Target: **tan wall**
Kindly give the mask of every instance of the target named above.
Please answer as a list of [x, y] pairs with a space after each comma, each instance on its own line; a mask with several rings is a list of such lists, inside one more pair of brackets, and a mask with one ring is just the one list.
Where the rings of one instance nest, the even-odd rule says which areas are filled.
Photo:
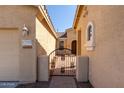
[[56, 48], [59, 48], [59, 38], [57, 38], [56, 44]]
[[64, 48], [68, 48], [68, 44], [67, 46], [68, 42], [67, 44], [67, 39], [65, 39], [64, 42]]
[[71, 45], [73, 40], [76, 40], [76, 32], [71, 28], [67, 29], [66, 28], [67, 35], [67, 39], [66, 37], [64, 38], [58, 38], [57, 43], [57, 48], [59, 48], [59, 43], [60, 41], [64, 41], [64, 48], [68, 48], [71, 49]]
[[81, 51], [82, 47], [81, 48], [82, 41], [81, 36], [82, 38], [81, 33], [82, 33], [81, 30], [78, 30], [77, 35], [77, 43], [78, 41], [77, 46], [77, 54], [80, 55], [81, 55]]
[[[85, 37], [84, 35], [87, 33], [85, 33], [86, 29], [83, 29], [83, 25], [80, 31], [84, 32], [82, 34], [82, 55], [88, 55], [89, 57], [89, 79], [93, 86], [96, 87], [124, 87], [124, 82], [123, 77], [124, 79], [124, 72], [123, 74], [124, 68], [124, 48], [123, 50], [124, 42], [124, 30], [123, 32], [124, 26], [124, 19], [123, 21], [124, 13], [124, 6], [88, 6], [88, 21], [92, 21], [94, 23], [95, 29], [95, 38], [96, 46], [94, 51], [86, 51], [86, 47], [84, 47]], [[83, 21], [79, 22], [78, 28], [80, 28], [81, 26], [81, 22], [85, 22], [84, 21], [83, 19], [79, 19]]]
[[89, 75], [88, 74], [89, 70], [88, 72], [89, 68], [89, 58], [86, 56], [77, 56], [76, 70], [76, 78], [78, 82], [88, 82], [88, 77]]
[[51, 34], [45, 25], [43, 25], [44, 23], [39, 21], [36, 17], [36, 33], [37, 43], [38, 41], [37, 45], [38, 51], [37, 51], [39, 56], [42, 55], [49, 55], [54, 49], [55, 51], [56, 45], [56, 41], [55, 37]]
[[67, 48], [67, 39], [65, 38], [58, 38], [57, 40], [57, 44], [56, 48], [60, 48], [60, 41], [64, 41], [64, 48]]
[[68, 29], [66, 30], [67, 32], [67, 40], [66, 44], [67, 48], [71, 49], [71, 45], [73, 40], [76, 40], [76, 32], [72, 29]]
[[44, 55], [39, 57], [38, 58], [38, 81], [49, 81], [49, 56]]
[[[19, 31], [18, 37], [19, 37], [19, 66], [19, 80], [22, 81], [35, 81], [36, 79], [36, 53], [35, 36], [35, 22], [36, 8], [32, 6], [0, 6], [0, 13], [1, 11], [0, 18], [0, 29], [8, 28], [9, 29], [18, 29]], [[29, 49], [23, 49], [21, 44], [21, 40], [23, 40], [24, 39], [31, 39], [33, 42], [33, 48]], [[29, 28], [31, 32], [29, 36], [27, 37], [22, 37], [22, 28], [25, 23], [28, 28]], [[13, 57], [12, 59], [14, 59]], [[5, 74], [4, 72], [3, 74]]]
[[[76, 33], [76, 37], [78, 42], [77, 45], [77, 49], [78, 55], [84, 55], [85, 57], [86, 53], [85, 52], [86, 48], [84, 47], [86, 39], [85, 38], [85, 33], [88, 19], [88, 17], [86, 16], [86, 6], [84, 6], [85, 8], [82, 8], [84, 9], [80, 12], [82, 12], [80, 17], [79, 20], [78, 25], [77, 23]], [[81, 42], [80, 40], [81, 38]], [[81, 37], [80, 38], [80, 36], [81, 36]]]
[[18, 33], [19, 33], [18, 29], [0, 29], [0, 81], [16, 81], [14, 80], [18, 81], [19, 79], [19, 42], [18, 44], [19, 40]]

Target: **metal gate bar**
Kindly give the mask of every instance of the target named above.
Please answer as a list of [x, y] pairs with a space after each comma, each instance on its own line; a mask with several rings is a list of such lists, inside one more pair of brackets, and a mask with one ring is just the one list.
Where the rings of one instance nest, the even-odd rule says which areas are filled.
[[64, 48], [62, 49], [57, 49], [50, 53], [49, 58], [49, 60], [50, 64], [49, 62], [50, 75], [54, 75], [57, 76], [55, 75], [66, 76], [75, 76], [76, 72], [75, 73], [76, 69], [76, 55], [72, 54], [72, 51], [69, 49]]

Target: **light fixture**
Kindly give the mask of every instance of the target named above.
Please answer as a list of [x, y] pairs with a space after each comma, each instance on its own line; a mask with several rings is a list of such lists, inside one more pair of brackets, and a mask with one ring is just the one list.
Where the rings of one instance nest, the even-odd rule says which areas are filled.
[[22, 30], [23, 37], [24, 36], [28, 36], [29, 34], [29, 30], [24, 23]]

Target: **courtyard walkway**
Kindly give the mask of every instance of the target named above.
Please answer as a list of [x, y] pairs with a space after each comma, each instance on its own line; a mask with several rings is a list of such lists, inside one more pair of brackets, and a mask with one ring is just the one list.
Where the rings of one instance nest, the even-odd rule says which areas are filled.
[[48, 81], [50, 82], [45, 82], [43, 81], [34, 83], [22, 84], [19, 85], [15, 87], [17, 88], [93, 88], [93, 86], [89, 83], [91, 82], [76, 82], [76, 79], [74, 77], [62, 76], [52, 76], [50, 80]]
[[76, 88], [77, 87], [76, 82], [74, 78], [74, 77], [60, 76], [53, 76], [49, 87], [52, 88]]

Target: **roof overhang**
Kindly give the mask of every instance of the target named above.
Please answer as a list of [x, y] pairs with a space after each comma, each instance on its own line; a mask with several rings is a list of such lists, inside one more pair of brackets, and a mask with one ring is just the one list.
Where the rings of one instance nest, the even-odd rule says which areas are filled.
[[46, 19], [44, 20], [46, 21], [48, 25], [51, 30], [52, 35], [57, 39], [57, 36], [56, 31], [53, 25], [49, 16], [46, 8], [45, 5], [35, 5], [33, 6], [37, 7], [39, 12], [37, 17], [41, 16], [40, 17], [41, 21], [42, 19]]
[[79, 21], [82, 11], [82, 10], [84, 6], [85, 5], [78, 5], [76, 11], [73, 23], [73, 29], [76, 29], [77, 27], [77, 25]]

